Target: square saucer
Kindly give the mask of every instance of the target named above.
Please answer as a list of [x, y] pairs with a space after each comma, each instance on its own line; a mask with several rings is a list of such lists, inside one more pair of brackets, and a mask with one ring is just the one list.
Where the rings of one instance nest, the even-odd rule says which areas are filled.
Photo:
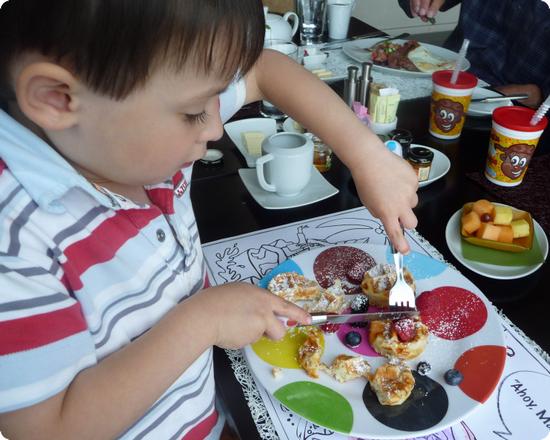
[[239, 175], [245, 186], [256, 202], [265, 209], [285, 209], [308, 205], [326, 199], [336, 194], [340, 191], [329, 183], [312, 164], [311, 178], [305, 189], [298, 195], [291, 197], [282, 197], [273, 192], [268, 192], [261, 188], [257, 178], [256, 169], [244, 168], [239, 169]]

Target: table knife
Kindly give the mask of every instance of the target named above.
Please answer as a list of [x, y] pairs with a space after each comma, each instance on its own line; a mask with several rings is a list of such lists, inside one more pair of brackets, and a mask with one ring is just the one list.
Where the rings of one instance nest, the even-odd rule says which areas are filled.
[[351, 41], [355, 41], [369, 38], [384, 37], [388, 35], [381, 31], [376, 31], [378, 32], [373, 32], [365, 34], [354, 36], [350, 38], [343, 40], [339, 40], [331, 42], [326, 43], [319, 48], [319, 49], [323, 51], [332, 50], [342, 49], [344, 43], [347, 43]]
[[[404, 310], [402, 311], [389, 311], [373, 312], [350, 314], [338, 314], [312, 315], [312, 321], [310, 325], [318, 325], [326, 323], [344, 324], [347, 323], [363, 322], [375, 320], [386, 320], [390, 319], [393, 320], [405, 318], [414, 318], [419, 316], [418, 310]], [[287, 320], [285, 323], [287, 327], [304, 326], [292, 320]]]
[[471, 102], [478, 103], [487, 103], [503, 101], [508, 100], [515, 100], [528, 98], [530, 96], [527, 94], [517, 94], [519, 95], [501, 96], [495, 96], [491, 97], [481, 98], [472, 99]]

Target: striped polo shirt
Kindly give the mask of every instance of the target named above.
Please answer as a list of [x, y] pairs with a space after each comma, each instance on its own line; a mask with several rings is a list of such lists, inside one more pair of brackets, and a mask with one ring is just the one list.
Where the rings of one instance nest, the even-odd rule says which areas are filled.
[[[0, 414], [37, 404], [66, 389], [77, 374], [139, 337], [176, 305], [204, 287], [207, 282], [198, 231], [190, 199], [191, 167], [184, 168], [165, 182], [145, 187], [152, 204], [138, 205], [118, 195], [94, 187], [71, 167], [56, 151], [0, 109]], [[215, 408], [212, 348], [205, 351], [166, 391], [142, 417], [120, 437], [126, 439], [200, 439], [212, 437], [219, 430], [220, 420]], [[245, 97], [244, 81], [237, 81], [220, 96], [220, 111], [224, 122], [241, 107]]]

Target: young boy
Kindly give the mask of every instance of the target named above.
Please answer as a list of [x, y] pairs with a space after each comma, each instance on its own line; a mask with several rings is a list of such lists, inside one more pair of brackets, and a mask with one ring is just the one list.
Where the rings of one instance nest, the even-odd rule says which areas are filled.
[[0, 112], [0, 429], [9, 439], [140, 438], [217, 438], [221, 422], [215, 410], [211, 347], [240, 348], [264, 335], [276, 339], [285, 334], [277, 314], [307, 323], [310, 317], [299, 308], [249, 284], [235, 283], [212, 288], [208, 285], [189, 194], [191, 164], [205, 153], [206, 143], [222, 136], [222, 123], [244, 103], [267, 98], [327, 141], [351, 170], [363, 201], [384, 223], [391, 239], [404, 252], [408, 247], [400, 231], [400, 223], [411, 229], [417, 223], [411, 209], [416, 203], [416, 178], [408, 165], [390, 153], [355, 117], [329, 88], [281, 54], [262, 50], [263, 10], [259, 0], [209, 0], [9, 0], [0, 11], [0, 87], [7, 112]]

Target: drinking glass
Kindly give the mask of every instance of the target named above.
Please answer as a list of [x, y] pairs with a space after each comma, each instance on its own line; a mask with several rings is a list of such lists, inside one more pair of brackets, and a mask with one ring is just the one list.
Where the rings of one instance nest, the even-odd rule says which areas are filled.
[[296, 0], [297, 13], [300, 20], [300, 24], [299, 28], [300, 32], [300, 41], [302, 45], [320, 43], [324, 32], [326, 18], [327, 0]]

